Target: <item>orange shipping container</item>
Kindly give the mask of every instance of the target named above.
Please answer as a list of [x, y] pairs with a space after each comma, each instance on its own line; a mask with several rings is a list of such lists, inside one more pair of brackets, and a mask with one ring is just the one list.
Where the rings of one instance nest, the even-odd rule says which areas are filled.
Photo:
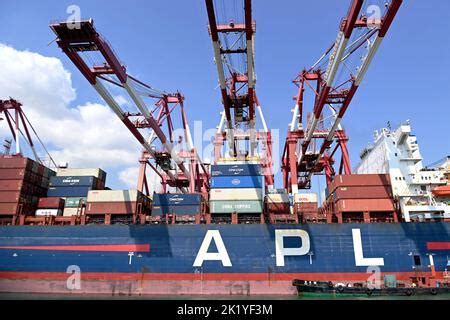
[[290, 213], [290, 207], [289, 203], [267, 203], [266, 206], [268, 212], [270, 213], [274, 213], [278, 214], [279, 213], [286, 214]]
[[342, 199], [375, 199], [392, 198], [392, 190], [391, 186], [351, 186], [345, 187], [337, 187], [333, 194], [333, 199], [336, 201]]
[[31, 170], [34, 162], [28, 158], [19, 157], [3, 156], [1, 157], [0, 158], [0, 169], [11, 168], [18, 168]]
[[3, 203], [8, 203], [19, 202], [20, 198], [21, 200], [21, 195], [22, 195], [20, 191], [0, 191], [0, 202]]
[[[19, 180], [15, 179], [17, 180], [0, 180], [0, 191], [20, 191], [22, 188], [23, 184], [23, 180]], [[1, 176], [1, 171], [0, 174]]]
[[[87, 204], [86, 210], [86, 214], [132, 214], [136, 212], [137, 208], [137, 202], [135, 201], [133, 202], [92, 202]], [[142, 213], [149, 212], [149, 206], [142, 206]]]
[[342, 212], [362, 212], [367, 211], [371, 212], [384, 211], [384, 212], [389, 211], [394, 211], [394, 207], [393, 200], [389, 199], [344, 199], [336, 202], [336, 207], [337, 211]]
[[331, 193], [338, 187], [361, 186], [386, 186], [391, 185], [390, 178], [389, 174], [352, 174], [350, 175], [337, 175], [330, 185], [329, 192]]

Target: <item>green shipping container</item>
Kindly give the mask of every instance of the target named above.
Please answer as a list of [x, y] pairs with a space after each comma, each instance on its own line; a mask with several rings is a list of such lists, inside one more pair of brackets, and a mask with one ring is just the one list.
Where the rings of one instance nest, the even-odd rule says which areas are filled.
[[86, 202], [87, 197], [69, 197], [65, 198], [65, 208], [74, 208], [78, 207], [80, 199], [84, 201], [85, 204]]
[[262, 201], [210, 201], [210, 211], [212, 214], [233, 213], [231, 212], [244, 213], [261, 213], [263, 209]]

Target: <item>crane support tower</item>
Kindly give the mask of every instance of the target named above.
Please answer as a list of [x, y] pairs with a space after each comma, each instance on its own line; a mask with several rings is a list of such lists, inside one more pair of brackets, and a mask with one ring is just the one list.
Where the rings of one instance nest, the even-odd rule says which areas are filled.
[[[254, 35], [256, 31], [256, 25], [252, 18], [252, 5], [251, 0], [244, 0], [242, 10], [240, 14], [244, 21], [235, 21], [223, 15], [218, 14], [224, 10], [215, 10], [213, 0], [205, 0], [209, 24], [209, 29], [214, 51], [214, 58], [217, 69], [223, 107], [221, 118], [214, 140], [214, 162], [227, 161], [248, 161], [261, 163], [264, 170], [266, 188], [273, 188], [274, 181], [272, 168], [273, 164], [272, 157], [272, 140], [271, 133], [266, 124], [261, 106], [257, 97], [255, 88], [256, 80], [254, 57]], [[261, 130], [256, 129], [258, 115], [262, 126]], [[228, 147], [228, 152], [222, 152], [226, 140]], [[228, 1], [221, 1], [220, 5], [224, 8]], [[258, 143], [261, 143], [260, 153], [258, 149]]]
[[[285, 188], [293, 193], [297, 193], [299, 189], [306, 189], [311, 187], [311, 179], [314, 174], [325, 173], [327, 184], [331, 182], [335, 173], [333, 165], [336, 152], [339, 148], [341, 155], [339, 169], [339, 174], [351, 174], [350, 160], [347, 145], [348, 138], [341, 124], [343, 118], [372, 61], [392, 22], [403, 0], [392, 0], [384, 6], [385, 12], [378, 15], [367, 16], [363, 10], [364, 0], [353, 0], [346, 17], [341, 21], [339, 31], [335, 41], [311, 68], [302, 70], [292, 82], [298, 87], [293, 114], [285, 142], [282, 160], [283, 183]], [[305, 116], [305, 90], [312, 91], [313, 111]]]

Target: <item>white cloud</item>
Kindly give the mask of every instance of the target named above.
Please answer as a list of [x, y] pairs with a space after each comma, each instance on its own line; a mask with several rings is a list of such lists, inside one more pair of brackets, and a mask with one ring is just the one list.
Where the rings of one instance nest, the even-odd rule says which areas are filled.
[[139, 168], [137, 167], [131, 167], [121, 171], [119, 175], [120, 180], [126, 184], [129, 188], [136, 188], [137, 184], [137, 180], [139, 172]]
[[[128, 187], [133, 189], [137, 187], [137, 181], [139, 173], [139, 167], [131, 167], [121, 171], [119, 175], [120, 180], [124, 182]], [[161, 178], [151, 169], [147, 169], [147, 179], [149, 190], [149, 194], [151, 195], [155, 192], [162, 192], [162, 187], [160, 183]]]
[[21, 102], [25, 105], [33, 106], [41, 115], [46, 114], [50, 114], [56, 117], [68, 111], [67, 108], [68, 104], [74, 100], [76, 96], [75, 90], [72, 88], [70, 73], [63, 66], [59, 59], [51, 57], [45, 57], [39, 54], [27, 51], [18, 51], [11, 47], [0, 44], [0, 63], [1, 67], [0, 72], [0, 95], [2, 98], [13, 97], [20, 97]]
[[[22, 102], [25, 113], [46, 145], [50, 147], [50, 152], [57, 162], [69, 162], [70, 167], [101, 167], [109, 171], [109, 176], [118, 175], [119, 179], [130, 187], [135, 188], [137, 175], [135, 168], [141, 149], [139, 144], [115, 115], [110, 110], [106, 105], [88, 102], [74, 107], [69, 106], [76, 99], [76, 90], [72, 87], [71, 74], [63, 66], [59, 59], [52, 57], [46, 57], [39, 54], [27, 51], [20, 51], [0, 43], [0, 99], [7, 99], [12, 97]], [[2, 140], [10, 136], [7, 126], [0, 121], [0, 136]], [[126, 98], [119, 97], [120, 103], [126, 103]]]

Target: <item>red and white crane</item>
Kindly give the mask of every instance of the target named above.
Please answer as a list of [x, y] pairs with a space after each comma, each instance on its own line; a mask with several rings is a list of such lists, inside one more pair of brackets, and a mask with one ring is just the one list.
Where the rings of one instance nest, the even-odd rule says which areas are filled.
[[[228, 142], [229, 155], [233, 158], [249, 161], [259, 161], [262, 165], [266, 179], [266, 186], [272, 188], [274, 183], [272, 167], [272, 146], [271, 133], [266, 124], [260, 103], [257, 98], [255, 88], [256, 79], [254, 63], [254, 36], [256, 29], [256, 25], [252, 18], [252, 5], [251, 0], [243, 0], [243, 7], [239, 7], [235, 2], [221, 1], [216, 4], [222, 8], [216, 11], [213, 0], [205, 0], [209, 24], [209, 32], [212, 40], [215, 60], [224, 111], [223, 111], [214, 142], [214, 158], [216, 163], [223, 157], [222, 150], [224, 140]], [[225, 17], [226, 6], [234, 6], [234, 17]], [[257, 116], [255, 110], [256, 108], [262, 125], [262, 130], [256, 130], [256, 124]], [[262, 142], [260, 154], [257, 152], [258, 142]], [[242, 17], [243, 21], [234, 21]], [[248, 141], [248, 146], [244, 146], [246, 141]], [[240, 142], [245, 141], [243, 146]], [[237, 2], [242, 4], [242, 0]]]
[[[87, 21], [51, 23], [50, 27], [57, 36], [57, 44], [75, 65], [98, 93], [143, 147], [144, 151], [140, 160], [141, 168], [138, 184], [138, 190], [148, 190], [145, 170], [147, 164], [162, 178], [163, 188], [167, 184], [178, 189], [183, 192], [206, 191], [208, 180], [208, 173], [193, 145], [190, 131], [183, 104], [184, 98], [180, 93], [168, 93], [155, 89], [127, 73], [126, 67], [122, 64], [108, 43], [96, 30], [92, 19]], [[120, 88], [131, 98], [133, 111], [125, 111], [114, 94], [112, 90]], [[179, 117], [182, 123], [183, 136], [175, 137], [173, 121], [175, 109], [179, 109]], [[150, 107], [146, 99], [151, 99], [154, 106]]]
[[44, 165], [44, 161], [39, 157], [34, 143], [32, 137], [32, 132], [39, 142], [49, 158], [49, 165], [50, 165], [56, 168], [56, 164], [52, 157], [48, 151], [34, 128], [24, 112], [22, 108], [22, 103], [12, 98], [8, 100], [0, 100], [0, 119], [2, 121], [1, 115], [3, 114], [6, 121], [11, 132], [11, 134], [15, 142], [15, 155], [22, 156], [22, 150], [20, 140], [20, 136], [23, 136], [27, 144], [31, 150], [36, 161]]
[[[381, 8], [367, 7], [367, 12], [379, 8], [380, 16], [375, 13], [367, 17], [363, 10], [364, 0], [353, 0], [347, 15], [341, 22], [338, 34], [334, 43], [311, 68], [302, 70], [293, 81], [298, 87], [292, 119], [286, 139], [282, 160], [283, 184], [291, 193], [297, 193], [298, 189], [309, 188], [313, 174], [325, 172], [327, 183], [330, 183], [334, 175], [334, 157], [337, 150], [341, 150], [339, 174], [351, 174], [350, 161], [347, 146], [347, 137], [341, 125], [342, 119], [365, 75], [403, 0], [393, 0], [385, 4], [385, 12], [381, 15]], [[312, 91], [313, 109], [307, 120], [304, 116], [305, 90]], [[352, 60], [356, 60], [355, 68], [351, 68]]]

